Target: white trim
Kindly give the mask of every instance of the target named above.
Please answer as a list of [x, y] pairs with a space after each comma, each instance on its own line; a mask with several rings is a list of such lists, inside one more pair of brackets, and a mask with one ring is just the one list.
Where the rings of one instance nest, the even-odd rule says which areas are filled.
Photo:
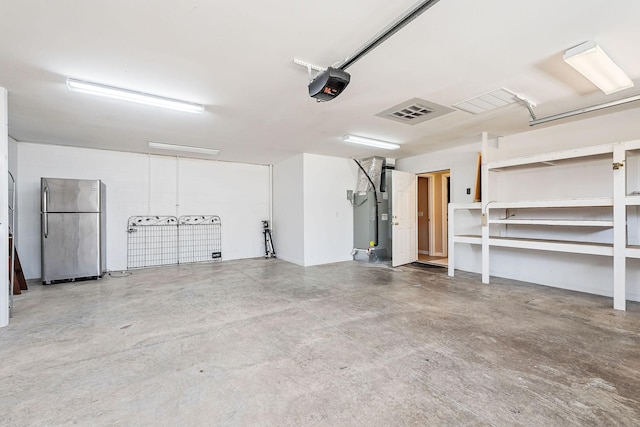
[[626, 168], [624, 165], [626, 158], [626, 148], [625, 144], [615, 144], [613, 147], [613, 164], [620, 163], [624, 166], [613, 169], [613, 220], [614, 224], [613, 229], [613, 252], [614, 257], [613, 262], [613, 301], [614, 309], [626, 311], [626, 241], [627, 237], [626, 216]]
[[0, 191], [0, 261], [0, 296], [0, 327], [6, 327], [9, 323], [9, 292], [14, 292], [9, 288], [8, 245], [8, 212], [9, 208], [8, 201], [8, 144], [8, 94], [5, 88], [0, 87], [0, 187], [3, 191]]
[[448, 197], [447, 199], [448, 189], [447, 182], [450, 182], [450, 178], [451, 174], [449, 168], [449, 172], [442, 174], [441, 179], [441, 199], [442, 219], [441, 223], [442, 241], [442, 248], [443, 246], [442, 256], [447, 257], [448, 255]]

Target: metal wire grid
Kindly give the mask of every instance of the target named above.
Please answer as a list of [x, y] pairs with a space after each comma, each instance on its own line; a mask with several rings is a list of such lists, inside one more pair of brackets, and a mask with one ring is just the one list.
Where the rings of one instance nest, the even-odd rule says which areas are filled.
[[178, 263], [178, 219], [174, 216], [135, 216], [129, 218], [127, 229], [128, 233], [127, 246], [127, 268], [136, 268], [174, 264]]
[[214, 215], [185, 215], [178, 218], [179, 238], [179, 263], [192, 263], [210, 261], [221, 261], [221, 221], [219, 217]]
[[210, 215], [187, 215], [177, 218], [173, 216], [136, 216], [129, 218], [127, 229], [128, 233], [127, 250], [127, 268], [139, 268], [153, 266], [187, 263], [221, 261], [221, 221], [218, 216]]

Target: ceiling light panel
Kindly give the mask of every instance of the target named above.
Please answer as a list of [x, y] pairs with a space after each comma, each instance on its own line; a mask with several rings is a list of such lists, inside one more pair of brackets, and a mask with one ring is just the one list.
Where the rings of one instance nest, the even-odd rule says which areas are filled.
[[151, 149], [157, 149], [171, 151], [196, 153], [200, 154], [217, 155], [219, 152], [219, 150], [215, 149], [202, 148], [202, 147], [187, 146], [172, 144], [163, 143], [159, 142], [149, 141], [147, 146]]
[[67, 86], [71, 91], [122, 100], [147, 105], [165, 108], [179, 111], [195, 113], [201, 113], [205, 110], [203, 105], [189, 102], [145, 93], [96, 83], [69, 78], [67, 78]]
[[480, 114], [489, 111], [512, 104], [518, 103], [520, 97], [516, 93], [504, 88], [499, 89], [458, 103], [453, 105], [454, 108], [474, 114]]
[[353, 135], [346, 135], [343, 139], [344, 142], [358, 144], [372, 147], [385, 149], [390, 150], [394, 150], [400, 148], [400, 145], [394, 143]]
[[633, 82], [617, 64], [593, 41], [588, 41], [566, 51], [563, 60], [589, 80], [606, 94], [611, 94], [634, 86]]

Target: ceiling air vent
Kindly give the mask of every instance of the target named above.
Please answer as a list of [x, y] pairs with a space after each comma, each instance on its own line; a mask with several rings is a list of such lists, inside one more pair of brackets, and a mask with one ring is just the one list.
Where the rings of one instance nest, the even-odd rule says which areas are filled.
[[448, 113], [454, 111], [450, 108], [421, 99], [417, 98], [412, 99], [397, 105], [375, 115], [406, 124], [413, 125], [424, 122]]

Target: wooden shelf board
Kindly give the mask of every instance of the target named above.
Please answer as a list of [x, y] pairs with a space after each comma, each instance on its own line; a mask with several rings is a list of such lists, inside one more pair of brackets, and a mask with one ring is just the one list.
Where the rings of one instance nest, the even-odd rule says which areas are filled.
[[511, 159], [501, 160], [487, 163], [486, 166], [489, 170], [496, 170], [511, 168], [528, 165], [545, 164], [547, 165], [556, 161], [592, 157], [613, 153], [613, 144], [607, 144], [598, 146], [588, 147], [561, 151], [534, 155]]
[[478, 209], [478, 210], [482, 208], [482, 203], [480, 202], [474, 202], [472, 203], [450, 203], [449, 206], [453, 208], [455, 210], [474, 210]]
[[489, 220], [489, 224], [499, 224], [522, 225], [535, 225], [558, 226], [567, 226], [590, 227], [613, 227], [613, 220], [566, 220], [544, 219], [498, 219], [496, 220]]
[[640, 246], [634, 245], [628, 245], [626, 249], [626, 257], [640, 259]]
[[588, 207], [608, 207], [613, 206], [613, 198], [607, 197], [603, 198], [565, 199], [538, 200], [505, 202], [488, 202], [487, 209], [520, 208], [555, 208]]
[[511, 238], [504, 237], [489, 237], [489, 246], [516, 248], [537, 250], [574, 253], [598, 255], [609, 256], [613, 256], [613, 245], [604, 243], [581, 242], [569, 241], [562, 241], [539, 239]]
[[480, 244], [482, 243], [482, 239], [480, 235], [455, 235], [453, 239], [455, 243], [465, 243], [476, 244]]
[[626, 200], [626, 205], [629, 206], [639, 206], [640, 204], [640, 196], [628, 196], [624, 199]]
[[625, 144], [625, 149], [628, 151], [639, 150], [640, 148], [640, 140], [634, 140], [630, 141], [627, 141]]

